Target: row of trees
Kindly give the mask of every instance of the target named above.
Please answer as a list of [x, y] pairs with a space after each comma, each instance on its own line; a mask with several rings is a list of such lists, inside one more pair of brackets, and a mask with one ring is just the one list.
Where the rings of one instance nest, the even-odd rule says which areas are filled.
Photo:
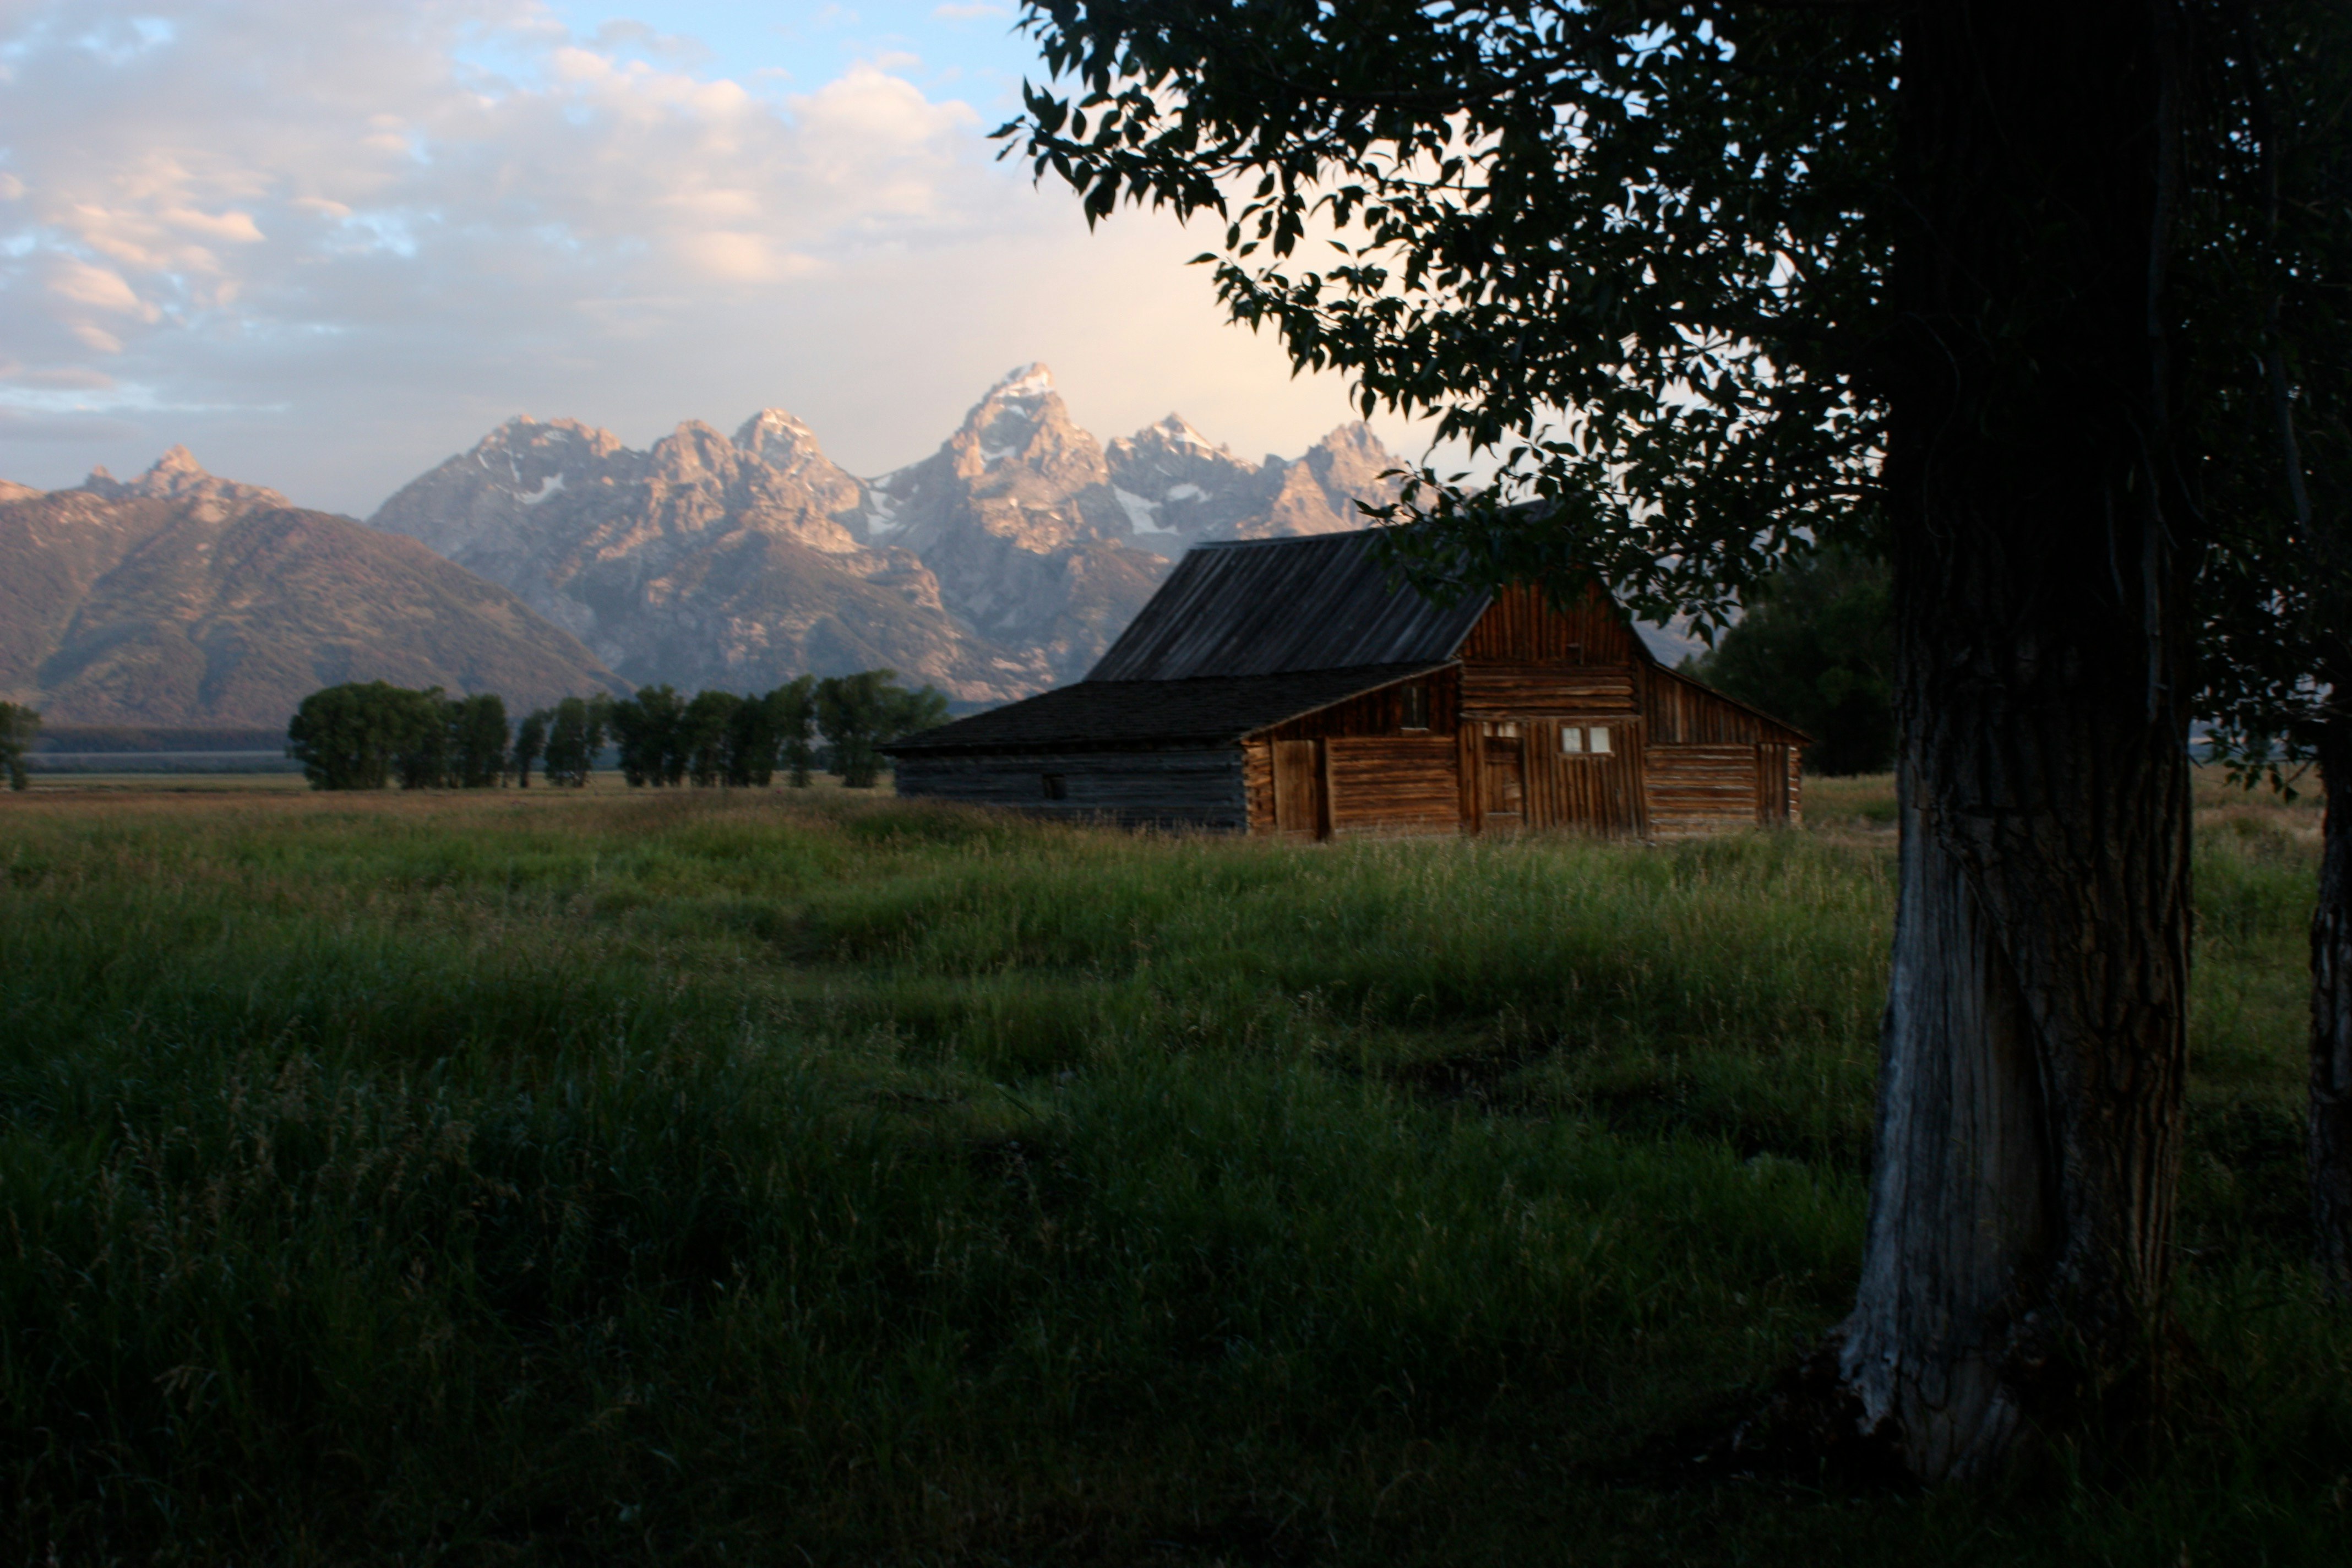
[[688, 698], [665, 684], [647, 687], [630, 699], [570, 697], [510, 724], [503, 700], [492, 692], [451, 698], [437, 688], [414, 691], [378, 681], [329, 687], [306, 698], [288, 728], [289, 749], [316, 789], [382, 789], [396, 780], [403, 788], [528, 786], [535, 765], [551, 785], [583, 786], [608, 744], [618, 749], [620, 768], [630, 785], [768, 787], [781, 771], [794, 787], [806, 787], [818, 766], [826, 764], [848, 787], [871, 788], [880, 776], [880, 746], [896, 737], [946, 721], [946, 700], [934, 689], [908, 690], [887, 668], [823, 679], [809, 675], [758, 697], [709, 689]]
[[10, 788], [20, 791], [28, 788], [28, 778], [24, 761], [37, 736], [41, 716], [38, 711], [27, 706], [0, 701], [0, 773], [5, 773]]
[[709, 689], [688, 699], [666, 685], [652, 686], [610, 709], [611, 731], [625, 775], [631, 784], [764, 786], [782, 770], [794, 787], [804, 787], [818, 760], [817, 737], [823, 736], [829, 767], [849, 787], [873, 787], [882, 768], [879, 747], [894, 738], [947, 721], [945, 697], [929, 687], [914, 691], [895, 684], [895, 671], [883, 668], [822, 679], [807, 675], [757, 698]]

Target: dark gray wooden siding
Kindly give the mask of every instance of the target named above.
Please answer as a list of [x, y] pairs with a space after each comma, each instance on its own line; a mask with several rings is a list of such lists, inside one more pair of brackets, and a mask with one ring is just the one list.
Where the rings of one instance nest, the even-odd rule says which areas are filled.
[[[978, 755], [910, 752], [897, 759], [895, 776], [898, 795], [1020, 808], [1045, 815], [1112, 819], [1128, 825], [1167, 825], [1245, 830], [1248, 825], [1242, 748], [1237, 746], [1209, 750]], [[1059, 798], [1048, 795], [1047, 778], [1059, 779]]]

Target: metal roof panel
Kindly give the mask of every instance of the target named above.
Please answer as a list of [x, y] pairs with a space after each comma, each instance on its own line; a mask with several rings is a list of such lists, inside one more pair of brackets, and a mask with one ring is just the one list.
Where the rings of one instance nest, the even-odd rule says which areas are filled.
[[1086, 680], [891, 742], [881, 749], [890, 754], [950, 754], [1234, 744], [1249, 734], [1383, 686], [1445, 667], [1442, 662], [1168, 681]]
[[1187, 552], [1164, 584], [1087, 677], [1089, 681], [1181, 680], [1211, 677], [1258, 676], [1396, 664], [1432, 664], [1451, 658], [1492, 597], [1477, 592], [1444, 606], [1391, 576], [1371, 548], [1376, 530], [1300, 538], [1202, 545]]

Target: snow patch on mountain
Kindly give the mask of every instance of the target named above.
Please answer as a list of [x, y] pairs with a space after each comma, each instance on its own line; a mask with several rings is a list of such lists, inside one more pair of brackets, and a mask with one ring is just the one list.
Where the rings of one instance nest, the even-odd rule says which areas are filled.
[[987, 395], [1010, 401], [1038, 398], [1054, 391], [1050, 370], [1041, 363], [1033, 363], [1009, 373]]
[[1150, 501], [1124, 489], [1114, 487], [1112, 492], [1128, 514], [1131, 530], [1138, 534], [1163, 535], [1171, 538], [1181, 537], [1177, 531], [1162, 527], [1158, 520], [1159, 502]]

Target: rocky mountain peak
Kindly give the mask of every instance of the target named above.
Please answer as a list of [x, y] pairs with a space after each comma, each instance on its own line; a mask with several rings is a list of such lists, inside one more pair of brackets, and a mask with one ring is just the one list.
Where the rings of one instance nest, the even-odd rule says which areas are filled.
[[975, 547], [991, 539], [1027, 554], [1049, 553], [1084, 539], [1111, 539], [1126, 529], [1109, 495], [1102, 451], [1092, 437], [1075, 424], [1042, 363], [1016, 368], [989, 390], [932, 457], [872, 481], [861, 511], [867, 538], [903, 545], [930, 559], [929, 552], [960, 540]]
[[761, 408], [728, 436], [698, 420], [683, 424], [642, 452], [576, 422], [518, 419], [401, 490], [375, 516], [376, 526], [413, 536], [515, 591], [631, 679], [740, 683], [884, 662], [972, 701], [1018, 695], [1089, 668], [1185, 548], [1206, 541], [1360, 528], [1352, 483], [1371, 487], [1391, 460], [1362, 426], [1342, 426], [1297, 462], [1244, 460], [1173, 414], [1106, 447], [1075, 422], [1044, 364], [1030, 363], [997, 379], [931, 455], [864, 482], [830, 461], [810, 426], [783, 408]]
[[814, 433], [803, 422], [782, 408], [764, 408], [747, 419], [733, 435], [733, 445], [748, 456], [755, 458], [787, 474], [809, 461], [826, 461]]
[[625, 449], [620, 438], [612, 432], [566, 416], [542, 421], [526, 415], [517, 415], [504, 422], [478, 443], [476, 452], [571, 447], [593, 456], [605, 457]]
[[1381, 479], [1384, 472], [1402, 466], [1360, 419], [1335, 428], [1309, 449], [1303, 459], [1327, 489], [1359, 493], [1394, 487], [1397, 481]]
[[686, 421], [640, 452], [607, 433], [569, 422], [510, 421], [468, 453], [449, 459], [394, 494], [372, 520], [378, 528], [412, 536], [513, 591], [635, 679], [765, 686], [810, 668], [835, 669], [887, 664], [969, 699], [999, 699], [1034, 689], [1045, 673], [1041, 663], [992, 648], [977, 658], [940, 603], [937, 582], [909, 552], [869, 547], [843, 519], [856, 520], [863, 487], [827, 458], [809, 428], [784, 410], [762, 409], [730, 437], [701, 420]]
[[1223, 452], [1228, 449], [1210, 441], [1178, 414], [1172, 412], [1155, 425], [1148, 427], [1145, 433], [1157, 436], [1173, 447], [1194, 448], [1208, 452]]
[[942, 448], [957, 475], [967, 480], [1001, 474], [1001, 482], [1019, 490], [1036, 490], [1038, 482], [1064, 496], [1106, 479], [1101, 450], [1093, 437], [1075, 424], [1043, 363], [1034, 363], [1013, 370], [992, 387], [968, 414], [962, 426]]
[[992, 402], [1013, 402], [1039, 400], [1049, 395], [1059, 397], [1054, 389], [1051, 369], [1041, 362], [1033, 362], [1010, 371], [984, 394], [982, 402], [983, 406]]
[[291, 505], [282, 494], [266, 488], [222, 479], [208, 473], [184, 445], [173, 445], [137, 479], [127, 481], [115, 479], [102, 466], [93, 468], [81, 489], [107, 500], [153, 500], [186, 502], [201, 517], [216, 521], [236, 511], [259, 506], [284, 507]]
[[650, 451], [650, 466], [655, 478], [669, 483], [691, 483], [708, 479], [725, 485], [741, 467], [741, 455], [725, 435], [703, 421], [690, 420], [680, 423], [670, 435], [656, 440]]
[[590, 481], [626, 449], [614, 433], [568, 418], [541, 421], [519, 415], [498, 426], [461, 458], [450, 459], [451, 464], [471, 467], [474, 484], [523, 505], [536, 506], [562, 492]]
[[1207, 540], [1323, 533], [1363, 527], [1366, 521], [1353, 504], [1360, 498], [1379, 501], [1393, 494], [1393, 483], [1380, 477], [1396, 462], [1360, 421], [1331, 431], [1296, 463], [1272, 456], [1255, 465], [1208, 439], [1173, 414], [1106, 448], [1107, 463], [1117, 496], [1130, 519], [1136, 544], [1170, 554]]
[[1174, 413], [1129, 437], [1116, 438], [1105, 448], [1112, 468], [1124, 472], [1152, 468], [1172, 474], [1202, 459], [1244, 469], [1252, 467], [1226, 447], [1212, 441]]

